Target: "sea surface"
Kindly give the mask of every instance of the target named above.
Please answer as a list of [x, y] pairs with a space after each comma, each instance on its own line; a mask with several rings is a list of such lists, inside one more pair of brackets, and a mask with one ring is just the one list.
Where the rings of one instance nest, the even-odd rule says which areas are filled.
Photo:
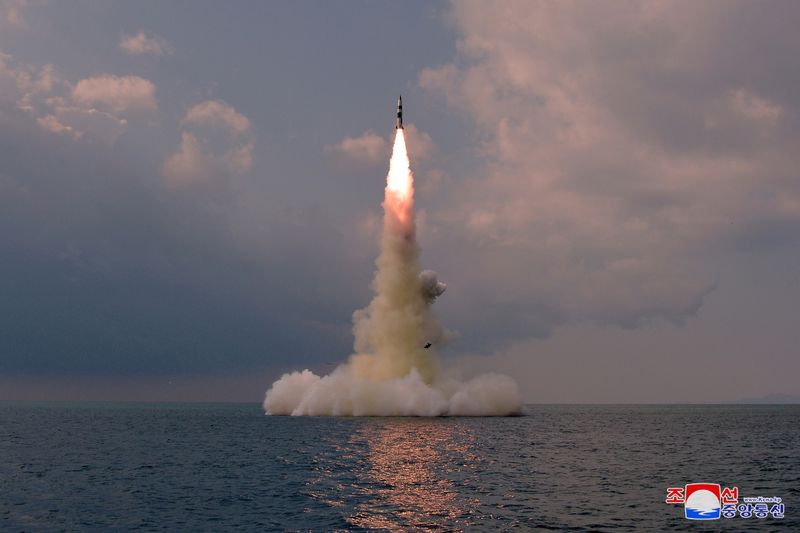
[[[526, 406], [526, 416], [510, 418], [317, 418], [267, 417], [257, 405], [183, 404], [11, 403], [0, 403], [0, 531], [367, 531], [461, 530], [474, 531], [800, 531], [800, 406]], [[739, 496], [781, 496], [785, 502], [785, 519], [736, 518], [700, 523], [683, 519], [683, 506], [664, 503], [667, 488], [694, 482], [710, 482], [739, 487]]]

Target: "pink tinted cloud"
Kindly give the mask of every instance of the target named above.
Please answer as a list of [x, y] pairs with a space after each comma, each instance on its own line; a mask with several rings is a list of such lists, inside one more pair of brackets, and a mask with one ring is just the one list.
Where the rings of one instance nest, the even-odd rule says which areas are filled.
[[188, 110], [184, 119], [184, 124], [203, 125], [226, 128], [235, 135], [243, 135], [249, 132], [251, 127], [250, 120], [226, 103], [219, 100], [210, 100], [194, 105]]
[[149, 35], [143, 31], [140, 31], [134, 35], [123, 35], [118, 43], [120, 48], [129, 55], [143, 55], [162, 56], [172, 53], [173, 47], [163, 39], [152, 35]]
[[[232, 175], [245, 173], [251, 170], [253, 163], [254, 142], [250, 120], [227, 103], [217, 100], [211, 100], [196, 104], [188, 110], [182, 122], [184, 129], [181, 136], [181, 142], [176, 152], [169, 156], [162, 168], [162, 174], [168, 187], [175, 188], [197, 185], [219, 187], [224, 185]], [[216, 129], [228, 133], [224, 146], [212, 134]]]
[[[484, 2], [453, 2], [450, 15], [460, 33], [458, 57], [448, 64], [422, 70], [419, 85], [472, 119], [482, 139], [476, 147], [480, 163], [470, 180], [452, 184], [445, 207], [431, 212], [430, 224], [446, 225], [448, 240], [434, 244], [448, 249], [447, 258], [474, 268], [454, 270], [466, 286], [493, 286], [495, 291], [475, 298], [500, 299], [513, 308], [541, 306], [558, 320], [586, 318], [630, 324], [655, 315], [678, 321], [695, 312], [714, 283], [708, 249], [726, 245], [766, 218], [781, 224], [800, 224], [791, 207], [800, 199], [800, 182], [783, 179], [800, 167], [796, 149], [799, 131], [788, 128], [785, 117], [797, 111], [797, 99], [781, 101], [786, 72], [779, 62], [765, 62], [767, 42], [774, 38], [783, 49], [800, 49], [798, 32], [787, 31], [772, 35], [786, 15], [755, 10], [749, 3], [715, 2], [670, 4], [606, 2], [505, 2], [490, 10]], [[766, 39], [742, 39], [743, 32]]]
[[[363, 164], [385, 164], [389, 156], [392, 139], [384, 138], [372, 130], [368, 130], [356, 137], [347, 136], [335, 145], [330, 145], [325, 147], [326, 152], [334, 154], [345, 160]], [[420, 130], [413, 124], [407, 124], [404, 129], [407, 141], [409, 153], [414, 161], [424, 160], [430, 157], [436, 147], [430, 135]]]
[[116, 113], [131, 111], [154, 111], [157, 107], [155, 96], [155, 85], [150, 81], [135, 75], [119, 76], [108, 74], [104, 74], [80, 80], [73, 88], [71, 95], [74, 101], [87, 105], [99, 104]]

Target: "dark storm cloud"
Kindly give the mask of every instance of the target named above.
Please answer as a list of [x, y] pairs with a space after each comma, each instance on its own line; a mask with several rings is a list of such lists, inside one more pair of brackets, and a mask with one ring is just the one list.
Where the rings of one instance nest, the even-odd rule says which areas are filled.
[[340, 288], [348, 284], [338, 278], [347, 268], [327, 269], [342, 262], [333, 249], [341, 237], [331, 224], [296, 224], [291, 216], [271, 217], [262, 242], [243, 242], [232, 233], [226, 210], [169, 193], [142, 174], [131, 158], [113, 153], [90, 138], [77, 141], [41, 131], [25, 113], [6, 105], [0, 112], [0, 295], [0, 371], [6, 373], [139, 373], [217, 370], [240, 371], [297, 357], [325, 358], [348, 350], [349, 316], [354, 304], [347, 292], [320, 297], [313, 291], [297, 290], [322, 284]]
[[[429, 11], [361, 6], [346, 12], [337, 7], [256, 6], [254, 10], [220, 10], [212, 2], [188, 18], [181, 6], [161, 4], [145, 11], [122, 3], [103, 8], [21, 4], [16, 29], [0, 33], [0, 374], [7, 379], [17, 374], [86, 374], [124, 377], [131, 374], [198, 375], [212, 371], [239, 375], [255, 368], [277, 368], [289, 361], [327, 362], [345, 357], [352, 347], [351, 314], [367, 301], [376, 242], [371, 211], [378, 212], [384, 169], [356, 175], [327, 168], [322, 147], [338, 142], [345, 125], [363, 131], [375, 125], [387, 87], [407, 86], [421, 62], [396, 65], [413, 53], [429, 61], [433, 41], [446, 52], [451, 43]], [[357, 54], [380, 36], [382, 51], [371, 49], [375, 67], [384, 65], [393, 77], [372, 76], [372, 83], [360, 83], [355, 101], [353, 81], [365, 68]], [[387, 28], [401, 25], [409, 29], [436, 28], [428, 37], [400, 47], [383, 39]], [[330, 17], [339, 17], [363, 31], [343, 38]], [[208, 34], [225, 34], [223, 42], [210, 43]], [[297, 43], [298, 27], [307, 37]], [[391, 128], [392, 99], [386, 129]]]

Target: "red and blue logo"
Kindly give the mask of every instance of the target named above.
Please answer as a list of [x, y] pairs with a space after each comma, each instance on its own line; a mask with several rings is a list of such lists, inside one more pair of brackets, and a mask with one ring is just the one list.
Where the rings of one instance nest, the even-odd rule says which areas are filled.
[[686, 519], [695, 520], [713, 520], [738, 517], [743, 518], [785, 518], [785, 506], [781, 497], [746, 497], [739, 501], [739, 487], [723, 487], [719, 484], [713, 483], [691, 483], [681, 487], [668, 487], [665, 503], [684, 504], [684, 515]]
[[684, 504], [685, 518], [693, 520], [713, 520], [721, 518], [721, 488], [719, 484], [705, 483], [694, 483], [685, 485], [685, 500]]

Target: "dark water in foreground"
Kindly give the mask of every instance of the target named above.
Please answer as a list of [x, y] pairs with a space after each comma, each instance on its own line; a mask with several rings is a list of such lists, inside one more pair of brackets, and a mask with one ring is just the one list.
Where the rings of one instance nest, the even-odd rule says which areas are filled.
[[[426, 528], [454, 530], [651, 531], [800, 531], [800, 406], [530, 406], [525, 418], [373, 419], [268, 417], [252, 405], [82, 404], [0, 403], [0, 531], [121, 531], [416, 530]], [[700, 524], [683, 519], [683, 506], [664, 504], [666, 488], [689, 482], [714, 482], [739, 487], [740, 496], [782, 496], [786, 506], [786, 519], [735, 518]]]

